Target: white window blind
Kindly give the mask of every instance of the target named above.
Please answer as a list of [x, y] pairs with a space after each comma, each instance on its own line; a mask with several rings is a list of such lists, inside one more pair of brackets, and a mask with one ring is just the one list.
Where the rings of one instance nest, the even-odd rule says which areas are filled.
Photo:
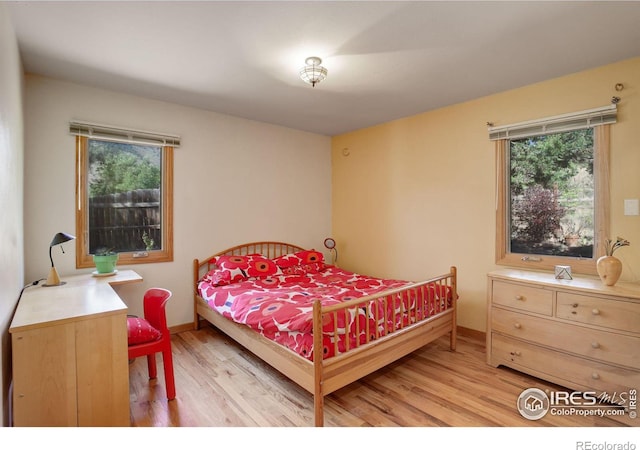
[[70, 133], [74, 135], [103, 140], [122, 142], [134, 144], [163, 146], [180, 147], [180, 137], [175, 135], [146, 131], [121, 128], [113, 126], [86, 122], [74, 121], [70, 121]]
[[488, 128], [490, 140], [513, 139], [582, 129], [607, 124], [615, 123], [617, 119], [617, 106], [614, 104], [603, 107], [571, 113], [508, 125]]

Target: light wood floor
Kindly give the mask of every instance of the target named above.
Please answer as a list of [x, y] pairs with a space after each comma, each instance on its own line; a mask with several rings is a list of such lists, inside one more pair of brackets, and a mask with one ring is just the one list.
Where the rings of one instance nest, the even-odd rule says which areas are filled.
[[[470, 336], [459, 336], [456, 352], [449, 351], [448, 339], [443, 338], [380, 370], [329, 395], [325, 400], [325, 427], [616, 427], [638, 425], [625, 416], [621, 419], [601, 417], [555, 416], [548, 414], [537, 422], [522, 418], [516, 408], [516, 399], [524, 389], [532, 387], [553, 390], [565, 389], [505, 368], [492, 368], [485, 363], [484, 342]], [[313, 425], [313, 401], [311, 395], [212, 327], [204, 325], [200, 330], [181, 332], [172, 337], [177, 398], [170, 402], [166, 400], [161, 356], [157, 356], [159, 379], [148, 381], [146, 358], [139, 358], [130, 364], [131, 425], [139, 427], [308, 427]]]

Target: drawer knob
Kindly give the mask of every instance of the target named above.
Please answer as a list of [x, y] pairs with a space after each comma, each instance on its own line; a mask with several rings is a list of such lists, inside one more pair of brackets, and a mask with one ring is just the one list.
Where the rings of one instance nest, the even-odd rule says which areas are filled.
[[595, 315], [599, 315], [600, 313], [599, 309], [595, 308], [592, 310], [592, 314]]
[[573, 308], [577, 308], [578, 307], [578, 303], [573, 303], [572, 306]]
[[601, 346], [600, 345], [598, 342], [592, 342], [591, 344], [592, 348], [597, 349]]
[[509, 353], [511, 354], [509, 355], [515, 356], [519, 356], [521, 355], [520, 351], [513, 351]]
[[593, 372], [591, 376], [592, 378], [592, 379], [596, 380], [600, 379], [600, 378], [599, 374], [594, 372], [594, 374]]
[[521, 324], [516, 322], [514, 325], [514, 326], [516, 329], [520, 329], [521, 328]]
[[515, 298], [515, 300], [519, 301], [523, 301], [524, 300], [524, 296], [520, 295], [516, 295]]

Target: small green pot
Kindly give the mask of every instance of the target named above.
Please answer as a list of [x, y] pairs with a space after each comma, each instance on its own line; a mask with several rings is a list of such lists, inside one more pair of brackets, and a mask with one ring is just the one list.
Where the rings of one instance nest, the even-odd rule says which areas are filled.
[[115, 269], [118, 258], [118, 254], [100, 255], [94, 255], [93, 258], [98, 274], [114, 273]]

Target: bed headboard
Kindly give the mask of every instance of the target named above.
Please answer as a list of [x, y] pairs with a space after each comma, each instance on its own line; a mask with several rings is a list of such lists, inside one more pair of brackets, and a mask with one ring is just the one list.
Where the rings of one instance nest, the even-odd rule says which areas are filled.
[[194, 269], [194, 286], [196, 286], [201, 277], [213, 268], [213, 262], [215, 257], [223, 255], [244, 255], [257, 253], [261, 254], [270, 259], [290, 253], [294, 253], [305, 249], [296, 245], [287, 243], [272, 241], [260, 241], [235, 246], [214, 254], [202, 260], [194, 259], [193, 267]]

